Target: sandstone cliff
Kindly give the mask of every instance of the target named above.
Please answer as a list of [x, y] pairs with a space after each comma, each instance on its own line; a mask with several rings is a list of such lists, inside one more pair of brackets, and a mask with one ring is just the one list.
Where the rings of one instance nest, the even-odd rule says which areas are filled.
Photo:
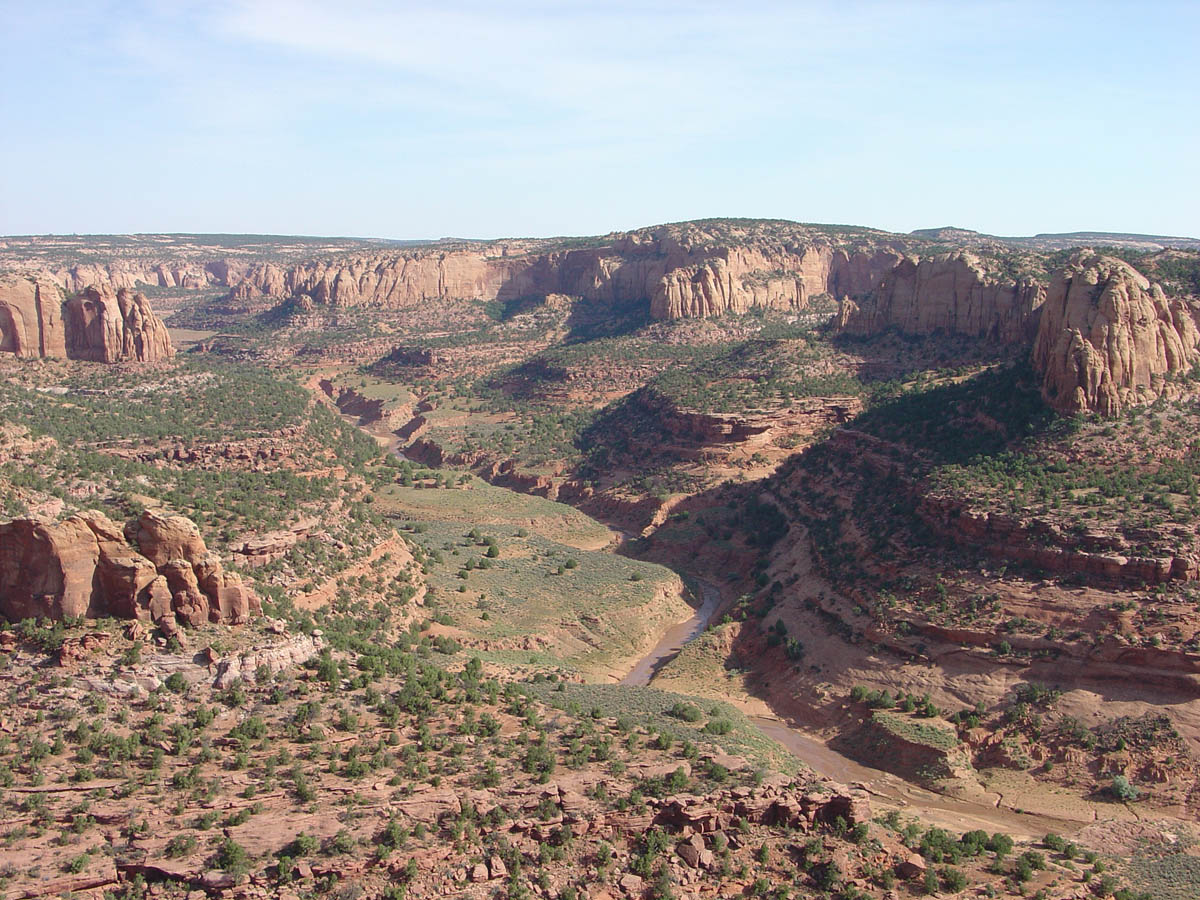
[[[938, 332], [984, 338], [1003, 343], [1025, 343], [1032, 339], [1039, 309], [1045, 298], [1045, 288], [1031, 279], [1008, 280], [988, 273], [979, 259], [968, 252], [957, 252], [924, 258], [910, 256], [902, 259], [882, 277], [877, 287], [857, 302], [851, 299], [843, 299], [839, 313], [839, 330], [846, 333], [867, 336], [892, 328], [908, 334], [927, 335]], [[853, 292], [843, 291], [837, 295], [841, 298]]]
[[123, 288], [114, 294], [91, 287], [63, 304], [67, 357], [109, 363], [126, 361], [151, 362], [172, 357], [175, 353], [166, 326], [153, 312], [146, 297]]
[[60, 290], [46, 274], [29, 277], [7, 277], [0, 280], [0, 351], [13, 353], [20, 357], [48, 357], [82, 359], [101, 362], [151, 362], [172, 357], [174, 352], [166, 326], [154, 313], [145, 297], [122, 288], [115, 292], [89, 287], [77, 296], [64, 301]]
[[869, 335], [893, 327], [909, 333], [926, 334], [939, 330], [1011, 343], [1031, 341], [1044, 288], [1032, 279], [1008, 279], [990, 273], [978, 257], [967, 252], [920, 257], [902, 242], [877, 235], [850, 238], [791, 223], [712, 224], [686, 223], [606, 236], [594, 246], [566, 249], [551, 242], [521, 241], [432, 246], [371, 255], [342, 256], [282, 266], [267, 262], [251, 266], [230, 295], [241, 307], [266, 309], [286, 299], [303, 297], [335, 306], [405, 307], [436, 299], [507, 300], [528, 296], [569, 295], [600, 303], [645, 303], [655, 319], [714, 316], [757, 308], [800, 311], [818, 294], [843, 299], [843, 331]]
[[210, 287], [229, 286], [241, 280], [247, 268], [245, 263], [222, 260], [203, 262], [176, 260], [128, 260], [119, 259], [101, 263], [84, 263], [54, 270], [49, 276], [69, 293], [78, 293], [93, 285], [116, 291], [123, 288], [133, 290], [141, 284], [159, 287], [196, 289]]
[[41, 275], [28, 278], [20, 277], [7, 277], [0, 280], [0, 351], [14, 353], [19, 357], [67, 357], [62, 292], [47, 276]]
[[69, 300], [62, 299], [62, 292], [47, 275], [0, 278], [0, 351], [30, 358], [37, 356], [110, 362], [151, 362], [172, 357], [175, 352], [164, 324], [154, 313], [144, 295], [122, 288], [115, 293], [93, 287]]
[[198, 625], [205, 621], [240, 623], [261, 610], [258, 598], [235, 574], [224, 572], [218, 557], [208, 550], [195, 524], [186, 518], [147, 511], [123, 530], [100, 512], [87, 511], [58, 522], [22, 518], [0, 525], [0, 614], [13, 621], [29, 618], [117, 617], [152, 621], [172, 632], [177, 623]]
[[1054, 277], [1045, 302], [1033, 352], [1034, 365], [1043, 378], [1043, 395], [1051, 405], [1063, 412], [1094, 411], [1106, 416], [1118, 415], [1129, 405], [1154, 401], [1165, 389], [1167, 376], [1189, 370], [1199, 358], [1200, 333], [1196, 324], [1199, 310], [1180, 299], [1168, 299], [1157, 284], [1153, 284], [1124, 261], [1086, 252], [1079, 254]]
[[317, 302], [343, 306], [405, 307], [434, 299], [508, 300], [521, 297], [560, 294], [606, 303], [648, 303], [651, 316], [661, 319], [717, 315], [759, 307], [791, 310], [804, 308], [813, 295], [832, 293], [860, 294], [867, 291], [902, 258], [896, 249], [865, 242], [850, 247], [802, 225], [760, 223], [732, 229], [689, 223], [608, 236], [595, 246], [571, 249], [549, 242], [516, 241], [417, 248], [400, 252], [312, 260], [285, 267], [269, 263], [252, 266], [231, 292], [232, 299], [248, 307], [257, 302], [264, 308], [290, 297], [308, 296]]
[[[999, 331], [1003, 340], [1023, 326], [1026, 307], [1037, 305], [1036, 288], [990, 280], [972, 258], [922, 259], [909, 257], [929, 242], [865, 229], [834, 229], [788, 222], [710, 220], [652, 227], [576, 242], [562, 239], [446, 242], [383, 252], [364, 249], [287, 260], [180, 262], [122, 259], [103, 265], [91, 263], [53, 272], [53, 279], [71, 291], [92, 283], [117, 289], [143, 283], [169, 287], [230, 286], [229, 309], [260, 313], [291, 299], [338, 306], [407, 307], [438, 299], [490, 301], [560, 294], [608, 304], [647, 304], [653, 318], [705, 317], [762, 308], [802, 311], [815, 295], [871, 300], [848, 326], [859, 334], [890, 326], [988, 335]], [[1001, 325], [993, 326], [992, 306], [1001, 310]]]

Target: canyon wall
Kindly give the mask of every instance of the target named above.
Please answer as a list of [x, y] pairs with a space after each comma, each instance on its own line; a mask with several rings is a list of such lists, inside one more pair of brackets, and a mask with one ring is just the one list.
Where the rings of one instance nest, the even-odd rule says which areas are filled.
[[869, 334], [888, 328], [922, 334], [940, 330], [1005, 340], [1032, 339], [1028, 320], [1042, 298], [1038, 285], [988, 275], [979, 259], [964, 252], [932, 257], [915, 256], [928, 242], [879, 233], [848, 233], [790, 223], [758, 222], [700, 222], [661, 226], [585, 240], [572, 248], [568, 239], [445, 242], [401, 249], [336, 252], [291, 262], [218, 259], [206, 262], [118, 260], [106, 265], [88, 264], [53, 272], [52, 279], [72, 291], [90, 284], [129, 289], [139, 282], [164, 287], [229, 287], [229, 308], [245, 312], [262, 311], [288, 300], [303, 298], [331, 306], [398, 308], [444, 299], [491, 301], [562, 294], [600, 303], [646, 303], [653, 319], [715, 316], [758, 308], [799, 311], [817, 294], [853, 301], [844, 306], [842, 327], [850, 333]]
[[194, 289], [231, 286], [243, 278], [248, 267], [246, 263], [221, 260], [203, 263], [174, 260], [122, 260], [103, 263], [85, 263], [56, 269], [46, 275], [70, 293], [78, 293], [93, 285], [116, 290], [123, 288], [133, 290], [140, 284], [157, 287]]
[[263, 307], [298, 295], [336, 306], [405, 307], [436, 299], [508, 300], [522, 297], [561, 294], [607, 303], [646, 302], [654, 319], [708, 316], [742, 312], [753, 307], [793, 310], [805, 308], [812, 295], [834, 293], [866, 293], [903, 257], [892, 249], [845, 250], [822, 238], [742, 243], [683, 239], [669, 231], [619, 235], [603, 246], [576, 249], [540, 250], [520, 243], [475, 245], [459, 248], [423, 248], [401, 252], [310, 261], [287, 267], [268, 263], [252, 266], [231, 292], [232, 299], [248, 306], [259, 300]]
[[62, 314], [63, 300], [61, 290], [47, 277], [8, 277], [0, 281], [0, 352], [9, 352], [23, 358], [42, 357], [66, 358], [66, 337]]
[[7, 277], [0, 280], [0, 352], [9, 352], [24, 358], [47, 357], [81, 359], [102, 362], [151, 362], [172, 357], [174, 352], [166, 326], [154, 313], [145, 297], [125, 288], [115, 291], [90, 287], [76, 296], [63, 301], [62, 292], [48, 274], [30, 277]]
[[760, 234], [743, 240], [664, 228], [615, 236], [602, 246], [562, 250], [533, 247], [518, 242], [416, 250], [306, 262], [288, 267], [271, 264], [252, 266], [230, 295], [245, 306], [268, 306], [299, 295], [336, 306], [405, 307], [436, 299], [505, 300], [558, 293], [604, 303], [647, 303], [653, 319], [717, 316], [760, 308], [799, 312], [818, 294], [844, 299], [839, 327], [849, 334], [871, 335], [890, 328], [917, 335], [941, 331], [1012, 343], [1031, 342], [1045, 288], [1031, 279], [1008, 279], [989, 272], [978, 257], [962, 252], [920, 258], [892, 242], [858, 241], [850, 246], [819, 234], [794, 233], [778, 239]]
[[[845, 333], [868, 336], [893, 328], [907, 334], [927, 335], [939, 332], [983, 338], [1009, 344], [1028, 343], [1034, 336], [1038, 311], [1045, 299], [1045, 287], [1030, 278], [1011, 280], [987, 273], [979, 258], [963, 251], [924, 258], [912, 256], [901, 259], [885, 274], [871, 293], [857, 302], [852, 299], [843, 299], [839, 313], [839, 329]], [[841, 291], [837, 297], [853, 296], [853, 291]]]
[[1106, 416], [1116, 416], [1129, 406], [1153, 401], [1167, 389], [1169, 376], [1189, 371], [1200, 358], [1197, 324], [1200, 310], [1182, 299], [1167, 299], [1162, 290], [1122, 260], [1086, 252], [1075, 257], [1055, 276], [1049, 289], [1033, 351], [1034, 366], [1043, 377], [1042, 394], [1051, 405], [1063, 412], [1093, 411]]

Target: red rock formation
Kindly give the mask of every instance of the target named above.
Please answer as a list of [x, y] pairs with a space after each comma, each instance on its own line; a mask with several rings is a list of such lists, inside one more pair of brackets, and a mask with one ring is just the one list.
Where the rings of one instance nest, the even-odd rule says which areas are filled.
[[1106, 416], [1118, 415], [1127, 405], [1151, 402], [1164, 392], [1168, 375], [1189, 370], [1200, 357], [1196, 308], [1179, 299], [1168, 300], [1159, 285], [1153, 284], [1124, 261], [1087, 252], [1077, 255], [1052, 281], [1034, 347], [1033, 362], [1043, 378], [1043, 393], [1048, 403], [1065, 412], [1094, 411]]
[[[88, 511], [56, 523], [23, 518], [0, 525], [0, 613], [13, 621], [28, 618], [116, 617], [196, 625], [206, 620], [239, 624], [261, 610], [257, 596], [234, 574], [224, 572], [216, 555], [208, 551], [194, 523], [182, 516], [164, 516], [149, 510], [123, 531], [101, 512]], [[126, 540], [127, 535], [137, 541], [136, 551]]]
[[801, 310], [817, 293], [866, 293], [901, 257], [894, 249], [843, 249], [821, 233], [800, 225], [749, 226], [733, 235], [695, 223], [608, 236], [602, 246], [568, 250], [545, 248], [545, 242], [514, 242], [419, 248], [403, 252], [307, 261], [285, 268], [267, 262], [251, 268], [230, 295], [244, 305], [260, 299], [265, 306], [290, 297], [307, 296], [329, 305], [403, 307], [435, 299], [501, 300], [527, 296], [568, 295], [599, 302], [648, 302], [652, 316], [659, 319], [741, 312], [752, 307]]
[[839, 315], [840, 330], [850, 334], [871, 335], [893, 328], [908, 334], [927, 335], [938, 331], [984, 338], [1004, 343], [1024, 343], [1032, 338], [1038, 310], [1045, 298], [1044, 288], [1031, 279], [1009, 280], [988, 274], [978, 258], [965, 251], [927, 258], [907, 257], [898, 261], [868, 296], [857, 301], [844, 300]]
[[1098, 550], [1081, 546], [1084, 539], [1038, 521], [1026, 522], [1008, 515], [974, 510], [958, 498], [928, 496], [920, 497], [916, 512], [934, 531], [953, 544], [976, 546], [995, 558], [1030, 563], [1047, 572], [1060, 574], [1077, 573], [1111, 581], [1127, 581], [1139, 584], [1158, 584], [1173, 580], [1190, 581], [1200, 577], [1200, 561], [1188, 555], [1149, 557], [1131, 555], [1128, 543], [1118, 536], [1111, 536], [1114, 546]]
[[109, 363], [127, 361], [152, 362], [173, 357], [174, 351], [166, 326], [154, 314], [145, 296], [123, 288], [112, 294], [90, 286], [79, 295], [66, 301], [63, 307], [66, 337], [66, 348], [68, 357]]
[[320, 523], [318, 519], [310, 517], [299, 520], [288, 529], [247, 536], [240, 545], [232, 548], [232, 552], [238, 555], [241, 565], [250, 568], [257, 568], [286, 555], [290, 549], [313, 533]]
[[99, 548], [96, 536], [82, 518], [75, 517], [59, 523], [44, 523], [22, 518], [0, 526], [0, 612], [13, 621], [42, 616], [54, 619], [72, 618], [88, 614], [92, 609], [96, 571], [99, 560]]
[[[798, 399], [788, 406], [765, 412], [721, 413], [700, 412], [679, 407], [675, 402], [651, 386], [633, 394], [631, 400], [650, 413], [666, 433], [695, 448], [696, 452], [705, 446], [726, 444], [765, 445], [782, 433], [809, 432], [826, 425], [842, 424], [861, 410], [862, 404], [859, 398], [851, 396], [831, 397], [811, 397]], [[628, 434], [629, 441], [637, 447], [638, 435]]]
[[865, 333], [892, 326], [922, 334], [937, 329], [1010, 341], [1028, 339], [1029, 318], [1042, 296], [1036, 284], [987, 277], [977, 259], [964, 253], [925, 259], [905, 256], [906, 249], [926, 244], [884, 233], [834, 234], [825, 229], [784, 222], [725, 222], [681, 223], [609, 235], [589, 246], [568, 248], [560, 241], [521, 240], [449, 243], [376, 253], [357, 251], [291, 262], [170, 264], [118, 260], [107, 266], [81, 266], [55, 276], [70, 291], [91, 283], [128, 289], [140, 282], [169, 286], [230, 285], [229, 308], [261, 312], [288, 300], [342, 306], [409, 307], [435, 299], [486, 300], [562, 295], [603, 303], [647, 303], [654, 318], [700, 317], [742, 312], [752, 307], [803, 310], [817, 294], [863, 303], [845, 322], [849, 330]]
[[236, 284], [244, 276], [246, 267], [244, 263], [216, 260], [209, 262], [183, 261], [179, 260], [163, 261], [128, 259], [117, 259], [104, 263], [85, 263], [57, 270], [51, 274], [52, 280], [70, 293], [77, 293], [93, 285], [113, 291], [123, 288], [133, 290], [140, 284], [174, 288], [201, 288]]
[[0, 280], [0, 351], [14, 353], [19, 357], [66, 357], [65, 333], [62, 318], [62, 292], [46, 277], [19, 278], [10, 276]]
[[64, 302], [61, 292], [47, 276], [38, 275], [31, 277], [8, 277], [0, 280], [0, 351], [13, 353], [20, 357], [49, 357], [83, 359], [101, 362], [152, 362], [173, 356], [174, 352], [166, 327], [153, 312], [144, 296], [122, 289], [115, 294], [90, 287], [78, 296]]

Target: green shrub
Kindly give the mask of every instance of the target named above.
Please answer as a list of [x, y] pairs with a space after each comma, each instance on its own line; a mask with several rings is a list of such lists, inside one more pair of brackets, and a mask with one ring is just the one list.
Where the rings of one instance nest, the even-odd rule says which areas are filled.
[[1118, 775], [1114, 777], [1110, 786], [1110, 791], [1117, 800], [1124, 802], [1134, 801], [1138, 799], [1140, 795], [1139, 790], [1132, 784], [1126, 776], [1122, 775]]
[[698, 722], [703, 716], [702, 712], [699, 708], [692, 704], [681, 701], [678, 701], [668, 710], [668, 714], [674, 717], [690, 723]]
[[232, 874], [243, 874], [249, 870], [249, 857], [245, 849], [230, 837], [226, 837], [219, 846], [215, 862], [218, 867]]

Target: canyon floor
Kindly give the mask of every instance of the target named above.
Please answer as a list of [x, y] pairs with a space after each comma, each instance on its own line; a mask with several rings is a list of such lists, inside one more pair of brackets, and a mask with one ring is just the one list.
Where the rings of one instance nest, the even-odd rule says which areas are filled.
[[[1109, 258], [1049, 248], [722, 219], [594, 240], [383, 248], [364, 242], [283, 241], [230, 250], [191, 236], [165, 269], [135, 240], [9, 248], [52, 280], [145, 284], [171, 331], [177, 355], [116, 364], [0, 356], [0, 502], [8, 518], [51, 526], [97, 508], [119, 525], [154, 509], [187, 516], [234, 581], [255, 592], [262, 615], [182, 627], [160, 620], [11, 618], [0, 639], [8, 712], [0, 720], [0, 783], [7, 812], [0, 871], [5, 896], [564, 897], [874, 896], [1195, 897], [1200, 881], [1200, 603], [1195, 522], [1200, 514], [1200, 395], [1187, 323], [1196, 250], [1117, 245]], [[1068, 377], [1035, 354], [1036, 307], [1074, 296], [1061, 271], [1097, 279], [1153, 320], [1180, 364], [1149, 383], [1082, 399], [1120, 409], [1066, 411], [1050, 406], [1046, 385]], [[432, 296], [458, 278], [504, 297]], [[622, 278], [660, 278], [635, 301], [617, 295]], [[22, 572], [3, 551], [2, 576], [18, 586]], [[124, 583], [109, 568], [96, 578], [110, 594]], [[543, 291], [550, 274], [579, 291]]]

